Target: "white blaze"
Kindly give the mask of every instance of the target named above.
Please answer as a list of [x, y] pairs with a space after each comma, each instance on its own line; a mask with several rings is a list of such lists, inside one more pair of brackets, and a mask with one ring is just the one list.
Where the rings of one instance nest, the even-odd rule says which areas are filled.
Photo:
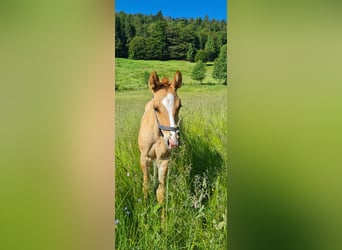
[[[171, 127], [175, 127], [175, 121], [173, 115], [172, 108], [173, 110], [174, 100], [174, 96], [170, 93], [166, 95], [162, 101], [162, 103], [165, 107], [168, 113], [170, 124], [169, 126]], [[171, 130], [171, 134], [173, 135], [176, 133], [172, 131]]]

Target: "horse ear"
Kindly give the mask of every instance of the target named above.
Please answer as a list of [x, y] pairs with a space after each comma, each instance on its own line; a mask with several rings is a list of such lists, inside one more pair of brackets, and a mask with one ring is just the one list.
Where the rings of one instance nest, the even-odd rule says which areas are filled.
[[177, 89], [181, 87], [182, 83], [182, 76], [181, 72], [177, 71], [176, 72], [174, 76], [174, 79], [172, 85], [175, 89]]
[[159, 78], [156, 71], [152, 72], [149, 78], [149, 83], [148, 81], [149, 88], [150, 88], [152, 92], [154, 92], [158, 90], [161, 84], [159, 81]]

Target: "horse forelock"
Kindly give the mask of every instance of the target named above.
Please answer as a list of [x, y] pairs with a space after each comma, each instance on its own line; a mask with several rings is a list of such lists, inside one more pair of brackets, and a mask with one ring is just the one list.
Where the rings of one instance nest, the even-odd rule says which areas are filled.
[[163, 86], [169, 86], [169, 79], [166, 77], [165, 76], [162, 80], [162, 82], [161, 82]]

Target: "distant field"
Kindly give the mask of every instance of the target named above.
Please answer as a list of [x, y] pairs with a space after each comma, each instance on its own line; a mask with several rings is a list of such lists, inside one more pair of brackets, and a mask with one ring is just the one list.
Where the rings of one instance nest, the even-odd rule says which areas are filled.
[[[175, 71], [179, 70], [183, 76], [183, 84], [186, 85], [195, 84], [199, 84], [198, 82], [191, 79], [191, 73], [195, 63], [191, 63], [186, 61], [167, 61], [145, 60], [134, 60], [119, 58], [115, 58], [115, 84], [119, 86], [122, 89], [142, 89], [147, 87], [147, 84], [145, 74], [149, 74], [153, 71], [157, 71], [160, 78], [166, 76], [170, 78], [174, 75]], [[203, 85], [212, 84], [221, 84], [213, 78], [212, 79], [213, 63], [207, 63], [207, 67], [206, 76], [202, 83]]]

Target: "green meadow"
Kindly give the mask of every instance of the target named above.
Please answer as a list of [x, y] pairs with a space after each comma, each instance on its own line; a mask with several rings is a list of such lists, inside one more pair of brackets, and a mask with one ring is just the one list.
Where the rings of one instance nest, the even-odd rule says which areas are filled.
[[[116, 178], [115, 199], [115, 249], [227, 249], [227, 95], [227, 88], [213, 80], [210, 75], [212, 66], [207, 66], [207, 76], [201, 85], [191, 80], [190, 75], [194, 64], [181, 61], [133, 61], [125, 59], [116, 59], [116, 82], [121, 85], [122, 91], [115, 91], [115, 171]], [[145, 71], [150, 72], [156, 70], [160, 78], [164, 76], [171, 78], [176, 70], [180, 70], [183, 75], [184, 85], [178, 91], [183, 106], [180, 111], [181, 125], [181, 146], [172, 152], [167, 183], [166, 204], [166, 222], [163, 227], [160, 222], [160, 210], [154, 193], [150, 193], [149, 199], [144, 201], [142, 191], [142, 173], [139, 162], [139, 150], [137, 142], [141, 119], [146, 102], [152, 98], [152, 94], [142, 79]]]
[[[195, 85], [200, 83], [191, 79], [191, 73], [195, 63], [184, 61], [178, 61], [174, 60], [168, 61], [144, 60], [133, 60], [121, 58], [116, 58], [115, 61], [116, 70], [115, 71], [115, 85], [120, 86], [119, 90], [143, 89], [147, 87], [147, 78], [152, 71], [157, 71], [160, 78], [164, 76], [172, 77], [176, 70], [180, 70], [183, 75], [183, 85]], [[220, 84], [217, 80], [212, 77], [213, 63], [208, 63], [206, 69], [206, 76], [202, 83], [203, 85], [207, 85]]]

